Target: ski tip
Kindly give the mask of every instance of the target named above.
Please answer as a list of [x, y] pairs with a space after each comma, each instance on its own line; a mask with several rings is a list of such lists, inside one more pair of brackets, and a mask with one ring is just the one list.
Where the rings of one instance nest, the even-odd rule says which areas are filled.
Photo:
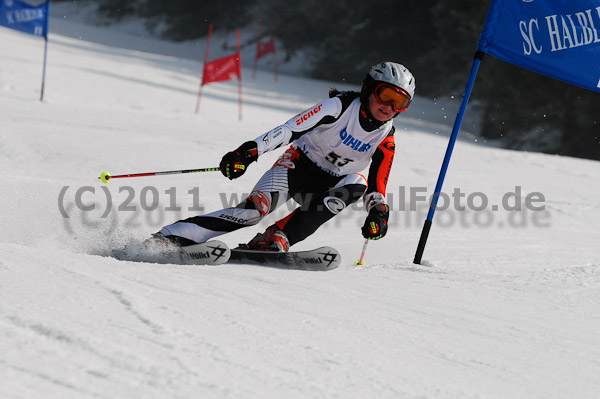
[[334, 248], [326, 246], [328, 247], [321, 247], [315, 250], [320, 257], [323, 261], [324, 268], [320, 268], [317, 270], [322, 270], [326, 271], [336, 269], [341, 263], [342, 258], [340, 253]]

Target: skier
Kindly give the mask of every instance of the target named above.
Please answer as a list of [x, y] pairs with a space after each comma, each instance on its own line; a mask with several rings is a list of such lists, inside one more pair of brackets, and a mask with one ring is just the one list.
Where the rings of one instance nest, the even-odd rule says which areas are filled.
[[[286, 252], [293, 245], [313, 234], [319, 227], [362, 196], [368, 214], [361, 230], [364, 238], [376, 240], [386, 236], [389, 210], [385, 200], [386, 187], [395, 152], [393, 118], [408, 108], [414, 96], [415, 80], [407, 68], [397, 63], [385, 62], [373, 66], [363, 80], [361, 92], [340, 92], [332, 88], [329, 98], [294, 117], [285, 123], [227, 153], [220, 162], [220, 172], [229, 179], [239, 178], [246, 172], [247, 168], [263, 154], [288, 144], [293, 143], [258, 182], [245, 200], [237, 206], [186, 219], [164, 227], [154, 235], [154, 239], [179, 246], [185, 246], [203, 242], [222, 234], [259, 223], [265, 217], [292, 197], [300, 206], [289, 215], [267, 228], [265, 232], [255, 237], [246, 245], [251, 249]], [[370, 164], [368, 179], [360, 174]]]

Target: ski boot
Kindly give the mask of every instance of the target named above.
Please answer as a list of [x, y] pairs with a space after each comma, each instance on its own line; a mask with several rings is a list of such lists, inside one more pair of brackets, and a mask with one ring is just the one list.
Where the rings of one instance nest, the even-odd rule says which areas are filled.
[[279, 252], [288, 252], [290, 245], [287, 237], [284, 232], [280, 230], [278, 226], [275, 224], [266, 229], [264, 233], [257, 234], [248, 244], [242, 247], [253, 250], [257, 250]]

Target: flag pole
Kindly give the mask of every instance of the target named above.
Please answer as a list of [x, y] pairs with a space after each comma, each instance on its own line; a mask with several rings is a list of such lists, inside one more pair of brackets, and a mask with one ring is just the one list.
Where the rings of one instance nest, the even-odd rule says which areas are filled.
[[239, 28], [236, 28], [236, 34], [237, 52], [239, 60], [238, 59], [240, 71], [238, 78], [238, 92], [239, 112], [239, 120], [242, 120], [242, 84], [241, 77], [242, 79], [241, 72], [241, 50], [240, 35]]
[[273, 45], [273, 51], [274, 71], [274, 81], [277, 82], [278, 80], [278, 63], [276, 49], [275, 43], [274, 26], [274, 19], [275, 18], [271, 17], [271, 38]]
[[478, 70], [485, 53], [478, 50], [475, 54], [474, 59], [467, 84], [464, 93], [460, 107], [453, 128], [440, 172], [435, 189], [430, 205], [429, 212], [424, 224], [413, 263], [417, 264], [421, 264], [422, 257], [431, 227], [433, 218], [439, 197], [441, 193], [442, 187], [449, 164], [452, 153], [462, 122], [475, 81]]
[[48, 39], [47, 35], [43, 37], [45, 41], [44, 49], [43, 70], [42, 76], [41, 91], [40, 99], [41, 103], [43, 101], [45, 84], [46, 68], [47, 55]]
[[43, 69], [42, 77], [41, 90], [40, 101], [43, 101], [45, 85], [46, 68], [47, 58], [48, 39], [49, 23], [49, 0], [47, 0], [46, 3], [45, 27], [45, 33], [44, 38], [45, 42], [44, 46]]
[[213, 27], [213, 26], [212, 22], [209, 26], [209, 30], [208, 34], [207, 41], [203, 63], [202, 73], [203, 75], [200, 81], [200, 84], [198, 94], [197, 102], [195, 112], [197, 114], [199, 113], [200, 103], [201, 98], [202, 94], [202, 90], [204, 77], [204, 68], [209, 57], [210, 43], [212, 35]]
[[261, 42], [262, 30], [262, 13], [259, 13], [258, 24], [257, 32], [256, 51], [253, 67], [252, 79], [256, 79], [256, 73], [258, 60], [259, 52], [259, 47]]

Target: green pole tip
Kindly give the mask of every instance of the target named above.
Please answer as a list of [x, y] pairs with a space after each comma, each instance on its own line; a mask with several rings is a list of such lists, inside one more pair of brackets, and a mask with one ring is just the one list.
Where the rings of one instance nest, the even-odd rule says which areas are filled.
[[107, 184], [111, 177], [109, 173], [107, 172], [103, 172], [100, 177], [100, 179], [103, 183]]

